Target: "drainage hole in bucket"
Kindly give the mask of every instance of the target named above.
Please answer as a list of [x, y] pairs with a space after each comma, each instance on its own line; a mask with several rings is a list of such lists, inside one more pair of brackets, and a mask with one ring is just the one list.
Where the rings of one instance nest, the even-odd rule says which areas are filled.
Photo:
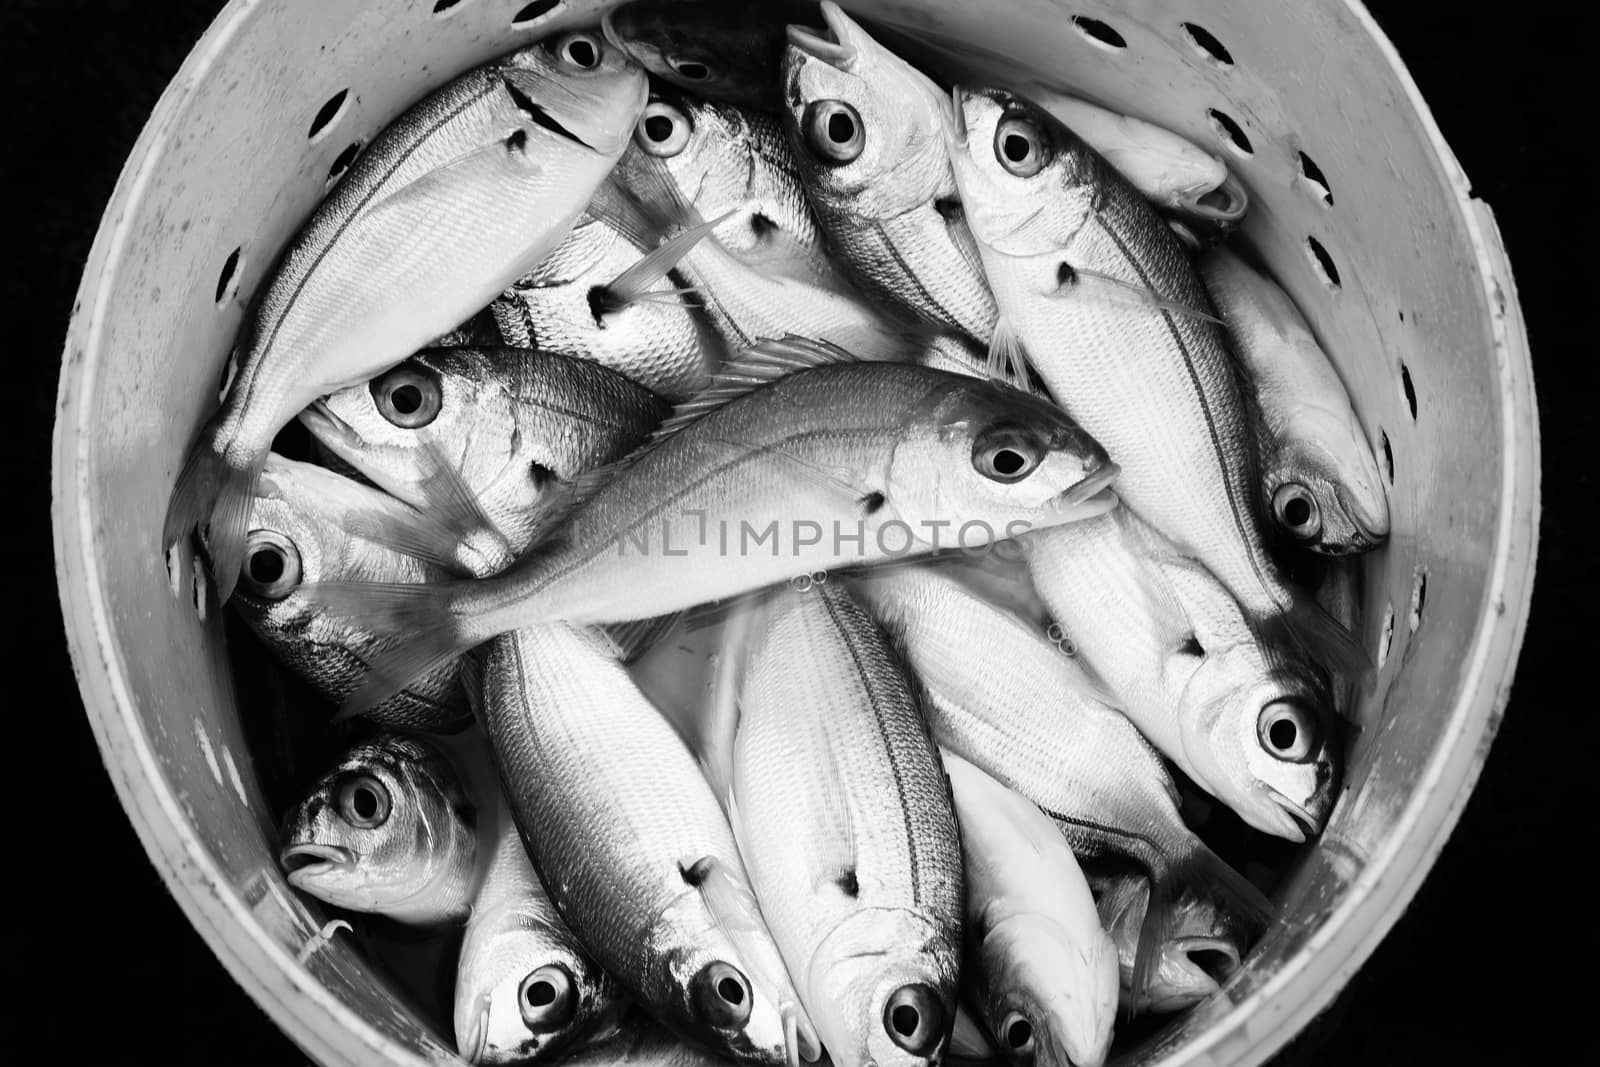
[[337, 182], [346, 172], [354, 162], [362, 147], [361, 142], [357, 141], [350, 144], [336, 157], [330, 168], [327, 183], [330, 186]]
[[1391, 648], [1394, 629], [1394, 611], [1392, 602], [1386, 602], [1383, 614], [1376, 659], [1377, 666], [1380, 670], [1385, 664]]
[[1230, 116], [1220, 110], [1213, 108], [1206, 111], [1213, 127], [1220, 137], [1225, 138], [1239, 155], [1246, 157], [1253, 155], [1253, 146], [1239, 123]]
[[542, 18], [556, 9], [564, 6], [562, 0], [535, 0], [519, 10], [512, 18], [512, 27], [520, 28]]
[[1305, 185], [1327, 206], [1332, 206], [1334, 201], [1328, 181], [1313, 159], [1302, 150], [1299, 154], [1300, 173]]
[[1412, 634], [1416, 633], [1420, 626], [1427, 595], [1427, 575], [1425, 570], [1418, 566], [1414, 575], [1410, 614], [1408, 624], [1409, 630]]
[[331, 125], [341, 114], [348, 97], [348, 89], [342, 89], [324, 104], [315, 117], [308, 133], [308, 138], [314, 143]]
[[1204, 28], [1194, 23], [1184, 22], [1181, 27], [1190, 42], [1202, 55], [1221, 67], [1231, 67], [1234, 63], [1230, 53], [1217, 38]]
[[1408, 367], [1402, 361], [1401, 366], [1401, 378], [1403, 390], [1410, 414], [1413, 421], [1417, 419], [1417, 399], [1412, 379]]
[[199, 556], [195, 555], [191, 560], [192, 580], [192, 596], [194, 607], [200, 620], [204, 622], [206, 618], [208, 594], [208, 580], [206, 576], [206, 568]]
[[1392, 488], [1394, 484], [1394, 460], [1392, 447], [1386, 431], [1380, 431], [1380, 435], [1386, 476]]
[[1306, 240], [1307, 249], [1314, 264], [1327, 285], [1336, 290], [1341, 288], [1341, 281], [1339, 272], [1329, 252], [1316, 238], [1308, 236]]
[[1126, 48], [1126, 42], [1119, 32], [1105, 22], [1086, 16], [1073, 15], [1070, 20], [1078, 31], [1093, 43], [1109, 50], [1121, 50]]
[[239, 269], [241, 264], [242, 247], [236, 247], [228, 256], [219, 275], [215, 291], [215, 301], [219, 307], [226, 306], [237, 293]]
[[436, 15], [444, 15], [459, 5], [463, 0], [437, 0], [432, 6], [432, 12]]

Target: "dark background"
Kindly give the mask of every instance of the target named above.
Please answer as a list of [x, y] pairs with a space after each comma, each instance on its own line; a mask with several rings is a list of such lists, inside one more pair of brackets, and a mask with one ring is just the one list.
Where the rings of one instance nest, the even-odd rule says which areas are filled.
[[[1465, 815], [1411, 908], [1329, 1012], [1276, 1062], [1278, 1067], [1465, 1062], [1539, 1062], [1589, 999], [1589, 983], [1578, 974], [1593, 936], [1592, 878], [1582, 874], [1593, 837], [1592, 806], [1575, 802], [1594, 757], [1575, 727], [1596, 717], [1597, 691], [1577, 677], [1589, 651], [1596, 587], [1589, 534], [1596, 496], [1589, 427], [1597, 397], [1594, 335], [1578, 336], [1579, 310], [1595, 300], [1593, 170], [1578, 171], [1594, 140], [1593, 85], [1577, 88], [1595, 58], [1585, 30], [1557, 3], [1429, 5], [1412, 0], [1370, 0], [1369, 7], [1403, 56], [1479, 194], [1495, 208], [1508, 246], [1532, 340], [1542, 419], [1544, 519], [1533, 613], [1508, 713]], [[102, 768], [68, 662], [50, 562], [49, 441], [62, 339], [82, 265], [123, 161], [162, 89], [221, 5], [218, 0], [12, 0], [0, 7], [0, 112], [9, 131], [0, 142], [7, 238], [2, 290], [26, 432], [5, 471], [22, 488], [15, 513], [23, 529], [9, 560], [22, 576], [23, 598], [11, 601], [16, 666], [8, 672], [13, 744], [7, 764], [12, 924], [24, 933], [6, 968], [35, 994], [22, 1004], [10, 998], [8, 1046], [35, 1041], [61, 1058], [154, 1055], [172, 1063], [304, 1063], [304, 1058], [234, 984], [186, 922], [142, 852]]]

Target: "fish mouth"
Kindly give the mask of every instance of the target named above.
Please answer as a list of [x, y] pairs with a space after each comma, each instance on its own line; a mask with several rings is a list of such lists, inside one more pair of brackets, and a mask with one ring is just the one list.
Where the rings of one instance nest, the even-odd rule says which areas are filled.
[[469, 1063], [482, 1063], [488, 1042], [490, 1007], [490, 997], [486, 994], [482, 994], [476, 998], [475, 1007], [468, 1029], [458, 1042], [458, 1054]]
[[318, 399], [300, 413], [299, 419], [309, 432], [326, 446], [340, 452], [341, 458], [359, 448], [363, 440], [356, 430], [332, 412], [324, 399]]
[[1302, 835], [1301, 841], [1308, 840], [1319, 835], [1322, 828], [1322, 822], [1305, 806], [1294, 802], [1272, 787], [1267, 786], [1267, 796]]
[[1120, 474], [1120, 465], [1108, 459], [1102, 466], [1062, 493], [1058, 499], [1060, 508], [1074, 508], [1093, 503], [1097, 504], [1104, 503], [1114, 507], [1118, 497], [1109, 488]]
[[1377, 547], [1387, 540], [1389, 531], [1387, 520], [1373, 520], [1340, 484], [1335, 483], [1334, 494], [1343, 512], [1355, 530], [1356, 536], [1351, 539], [1353, 550], [1364, 550]]
[[279, 862], [285, 869], [292, 884], [297, 878], [314, 877], [339, 869], [347, 869], [353, 866], [356, 858], [353, 850], [340, 846], [309, 843], [289, 845], [280, 852]]
[[1197, 195], [1187, 194], [1182, 199], [1184, 208], [1190, 213], [1198, 217], [1215, 223], [1230, 224], [1238, 222], [1247, 212], [1249, 205], [1249, 197], [1242, 185], [1233, 174], [1229, 173], [1222, 184], [1216, 188], [1203, 191]]
[[790, 44], [805, 53], [842, 71], [850, 72], [859, 58], [859, 51], [849, 40], [853, 26], [838, 6], [830, 0], [826, 0], [819, 6], [826, 27], [821, 35], [805, 27], [791, 24], [786, 27], [786, 36]]
[[941, 98], [940, 114], [947, 142], [953, 149], [965, 151], [968, 143], [968, 128], [965, 120], [964, 101], [966, 93], [960, 85], [953, 85], [948, 96]]
[[1171, 946], [1171, 952], [1177, 965], [1194, 979], [1197, 991], [1207, 986], [1220, 987], [1242, 965], [1238, 949], [1230, 942], [1219, 938], [1189, 937], [1175, 940]]

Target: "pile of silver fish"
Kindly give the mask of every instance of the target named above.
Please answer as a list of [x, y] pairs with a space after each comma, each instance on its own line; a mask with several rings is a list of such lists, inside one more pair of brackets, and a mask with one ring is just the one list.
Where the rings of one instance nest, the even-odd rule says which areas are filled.
[[1275, 920], [1271, 902], [1185, 823], [1181, 788], [1230, 809], [1253, 832], [1302, 843], [1325, 827], [1341, 781], [1338, 696], [1371, 670], [1345, 611], [1289, 577], [1384, 543], [1390, 521], [1371, 443], [1312, 328], [1233, 234], [1249, 198], [1219, 159], [1171, 133], [1064, 94], [935, 82], [834, 5], [700, 3], [637, 3], [470, 71], [418, 103], [371, 143], [289, 245], [253, 304], [222, 405], [198, 433], [172, 493], [166, 549], [197, 533], [215, 590], [286, 666], [334, 702], [352, 747], [286, 818], [281, 862], [291, 885], [327, 905], [430, 931], [461, 929], [453, 1036], [471, 1062], [832, 1062], [842, 1067], [936, 1064], [946, 1057], [1088, 1067], [1105, 1061], [1119, 1017], [1180, 1011], [1214, 994]]

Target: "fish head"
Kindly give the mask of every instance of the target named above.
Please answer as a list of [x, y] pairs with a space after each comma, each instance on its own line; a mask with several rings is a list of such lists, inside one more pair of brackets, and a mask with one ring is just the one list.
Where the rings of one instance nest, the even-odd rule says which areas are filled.
[[1312, 547], [1327, 555], [1350, 555], [1371, 550], [1387, 540], [1390, 525], [1388, 504], [1373, 450], [1352, 412], [1330, 410], [1323, 406], [1300, 401], [1276, 416], [1283, 425], [1277, 436], [1278, 445], [1262, 461], [1262, 486], [1274, 527], [1291, 543]]
[[1020, 1066], [1038, 1063], [1042, 1067], [1069, 1067], [1103, 1063], [1109, 1048], [1118, 1000], [1119, 969], [1117, 947], [1102, 930], [1087, 947], [1071, 937], [1057, 922], [1035, 912], [1010, 915], [984, 931], [977, 955], [983, 976], [985, 1014], [1003, 1057]]
[[577, 30], [549, 37], [509, 55], [501, 63], [512, 103], [522, 119], [574, 145], [615, 160], [624, 150], [649, 92], [646, 73], [625, 51], [595, 31]]
[[768, 4], [728, 3], [685, 3], [680, 0], [647, 0], [628, 4], [603, 16], [602, 27], [605, 37], [657, 78], [703, 97], [751, 106], [766, 105], [773, 92], [771, 65], [782, 39], [782, 16], [765, 10]]
[[[889, 465], [886, 495], [900, 517], [911, 523], [946, 519], [965, 529], [988, 525], [986, 540], [1014, 537], [1028, 529], [1060, 524], [1105, 513], [1117, 504], [1109, 488], [1119, 471], [1101, 446], [1062, 410], [1039, 397], [990, 381], [962, 377], [908, 411]], [[965, 547], [976, 547], [981, 538], [963, 539]]]
[[886, 220], [956, 193], [944, 138], [944, 93], [926, 76], [877, 42], [835, 4], [824, 2], [820, 9], [826, 28], [820, 31], [790, 25], [781, 76], [784, 122], [810, 196], [828, 206], [864, 220]]
[[958, 934], [906, 909], [865, 908], [848, 915], [822, 939], [805, 969], [803, 982], [808, 992], [808, 1007], [822, 1043], [835, 1062], [905, 1067], [935, 1064], [943, 1057], [955, 1019], [955, 996], [959, 949]]
[[350, 750], [286, 817], [280, 861], [291, 885], [329, 903], [355, 910], [400, 915], [418, 897], [435, 888], [441, 877], [459, 874], [462, 867], [470, 868], [474, 847], [469, 808], [442, 756], [420, 741], [388, 733]]
[[956, 89], [945, 131], [954, 172], [967, 223], [980, 244], [1004, 256], [1025, 257], [1060, 254], [1097, 210], [1097, 199], [1107, 183], [1102, 173], [1106, 163], [1063, 125], [1024, 100], [1005, 91]]
[[1177, 1011], [1209, 998], [1241, 964], [1242, 948], [1248, 934], [1210, 898], [1190, 895], [1177, 902], [1172, 936], [1157, 947], [1157, 960], [1145, 990], [1134, 997], [1132, 982], [1139, 939], [1148, 902], [1149, 884], [1145, 874], [1120, 864], [1099, 864], [1092, 862], [1083, 867], [1095, 895], [1102, 925], [1116, 949], [1121, 997], [1133, 1000], [1133, 1007], [1140, 1012], [1163, 1013]]
[[514, 911], [498, 919], [489, 933], [470, 932], [458, 972], [454, 1019], [460, 1053], [470, 1062], [480, 1064], [514, 1064], [558, 1052], [599, 1028], [621, 1004], [609, 978], [589, 958], [572, 948], [570, 935], [555, 930], [536, 916]]
[[1322, 832], [1335, 800], [1339, 777], [1330, 701], [1325, 688], [1310, 672], [1276, 658], [1258, 642], [1243, 642], [1232, 648], [1209, 650], [1182, 693], [1178, 714], [1185, 751], [1203, 785], [1256, 829], [1296, 842]]

